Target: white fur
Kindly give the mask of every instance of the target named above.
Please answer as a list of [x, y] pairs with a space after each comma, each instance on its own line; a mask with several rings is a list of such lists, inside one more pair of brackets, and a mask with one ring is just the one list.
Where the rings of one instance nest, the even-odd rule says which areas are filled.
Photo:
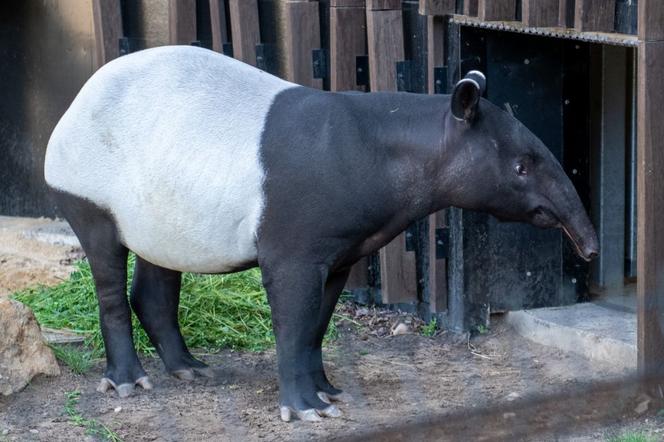
[[87, 82], [53, 132], [46, 152], [45, 177], [50, 186], [89, 200], [110, 211], [117, 223], [125, 245], [149, 262], [175, 270], [209, 273], [230, 271], [238, 265], [256, 259], [256, 233], [264, 205], [263, 188], [264, 171], [260, 161], [260, 140], [269, 108], [278, 92], [296, 86], [228, 57], [203, 49], [183, 45], [151, 49], [122, 57], [104, 66]]

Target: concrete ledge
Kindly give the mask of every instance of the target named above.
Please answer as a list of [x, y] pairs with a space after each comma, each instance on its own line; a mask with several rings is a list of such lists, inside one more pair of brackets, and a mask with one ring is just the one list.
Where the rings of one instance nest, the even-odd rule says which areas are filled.
[[607, 362], [625, 370], [635, 370], [637, 365], [636, 326], [636, 314], [627, 311], [608, 308], [591, 303], [584, 303], [570, 306], [511, 312], [507, 314], [507, 322], [521, 335], [539, 344], [555, 347], [561, 350], [581, 355], [591, 360]]

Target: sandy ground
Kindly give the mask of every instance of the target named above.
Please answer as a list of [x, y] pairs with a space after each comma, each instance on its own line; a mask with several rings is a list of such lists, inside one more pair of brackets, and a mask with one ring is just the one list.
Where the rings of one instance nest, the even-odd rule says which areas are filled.
[[[432, 338], [415, 333], [392, 337], [387, 331], [398, 321], [414, 321], [403, 315], [346, 304], [339, 309], [348, 320], [338, 323], [339, 337], [326, 347], [326, 363], [331, 380], [353, 396], [352, 402], [338, 404], [344, 416], [314, 424], [302, 422], [281, 423], [277, 405], [278, 395], [274, 351], [256, 353], [227, 351], [199, 356], [215, 368], [215, 378], [183, 382], [166, 375], [159, 360], [145, 356], [141, 358], [156, 388], [122, 400], [113, 395], [94, 391], [103, 370], [103, 360], [85, 375], [75, 375], [65, 366], [62, 375], [55, 378], [37, 377], [25, 390], [8, 398], [0, 397], [0, 441], [56, 441], [95, 440], [65, 414], [66, 392], [81, 391], [78, 410], [83, 417], [104, 423], [126, 441], [347, 440], [547, 440], [600, 441], [625, 431], [644, 431], [657, 440], [662, 440], [664, 424], [652, 402], [648, 410], [638, 414], [638, 406], [649, 399], [625, 379], [630, 373], [524, 340], [495, 316], [490, 332], [474, 338], [444, 333]], [[6, 292], [37, 283], [53, 283], [66, 276], [79, 252], [72, 245], [44, 243], [44, 235], [24, 232], [52, 232], [45, 220], [0, 220], [0, 289]]]

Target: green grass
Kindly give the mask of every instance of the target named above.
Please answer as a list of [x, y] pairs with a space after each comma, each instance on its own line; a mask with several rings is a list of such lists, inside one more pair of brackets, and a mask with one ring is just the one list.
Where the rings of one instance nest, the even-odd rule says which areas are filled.
[[615, 436], [607, 440], [607, 442], [656, 442], [655, 438], [640, 432], [628, 432], [619, 436]]
[[[247, 271], [228, 275], [207, 275], [183, 274], [179, 314], [181, 330], [189, 348], [212, 352], [225, 348], [256, 351], [274, 346], [270, 312], [259, 269], [252, 269]], [[75, 272], [65, 281], [54, 287], [39, 286], [16, 293], [12, 297], [32, 308], [40, 324], [46, 327], [71, 330], [84, 336], [86, 341], [82, 347], [54, 346], [54, 352], [59, 359], [78, 373], [86, 372], [97, 359], [103, 357], [103, 342], [99, 326], [98, 309], [90, 267], [86, 260], [77, 263]], [[154, 354], [154, 349], [136, 317], [132, 315], [135, 346], [140, 353]], [[135, 257], [131, 255], [128, 264], [128, 281], [132, 278]], [[327, 335], [327, 340], [336, 338], [336, 329], [332, 320]]]
[[69, 418], [69, 422], [74, 425], [85, 429], [85, 434], [94, 437], [94, 438], [113, 442], [123, 442], [119, 435], [97, 420], [83, 417], [78, 409], [78, 403], [80, 396], [80, 392], [74, 391], [65, 393], [65, 399], [64, 412]]
[[433, 318], [429, 321], [430, 322], [423, 327], [422, 326], [421, 334], [428, 337], [432, 337], [435, 336], [437, 329], [437, 318]]

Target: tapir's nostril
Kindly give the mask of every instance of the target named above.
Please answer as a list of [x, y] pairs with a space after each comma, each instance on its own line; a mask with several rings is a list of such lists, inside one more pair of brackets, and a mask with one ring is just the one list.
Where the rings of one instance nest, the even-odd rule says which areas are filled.
[[588, 261], [590, 261], [594, 259], [598, 256], [598, 252], [594, 251], [587, 253], [586, 257]]

